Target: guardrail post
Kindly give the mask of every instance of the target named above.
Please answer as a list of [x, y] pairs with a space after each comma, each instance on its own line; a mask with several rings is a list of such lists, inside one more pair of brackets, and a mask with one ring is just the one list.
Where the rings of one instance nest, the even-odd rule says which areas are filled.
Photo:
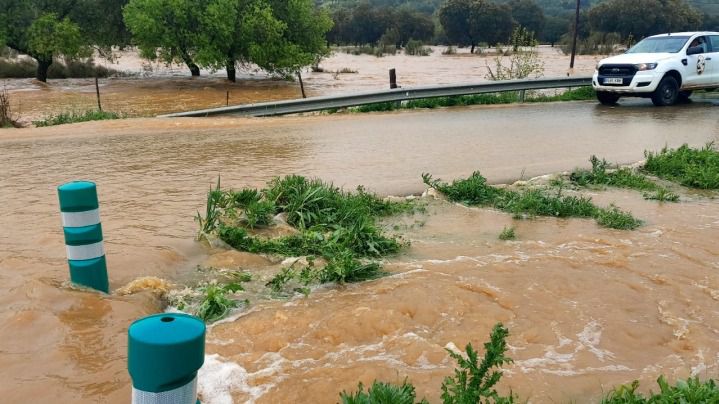
[[520, 104], [525, 102], [526, 91], [524, 90], [520, 90], [519, 97]]
[[398, 87], [397, 85], [396, 70], [393, 68], [389, 70], [389, 77], [390, 85], [390, 89], [395, 89]]
[[161, 313], [140, 319], [132, 323], [128, 330], [128, 368], [132, 381], [132, 404], [199, 404], [197, 397], [197, 373], [204, 363], [205, 341], [206, 328], [203, 321], [190, 315], [174, 313]]
[[58, 194], [71, 281], [77, 284], [85, 286], [107, 293], [109, 292], [109, 287], [102, 231], [99, 213], [99, 206], [96, 187], [95, 183], [84, 181], [76, 181], [64, 184], [58, 187]]

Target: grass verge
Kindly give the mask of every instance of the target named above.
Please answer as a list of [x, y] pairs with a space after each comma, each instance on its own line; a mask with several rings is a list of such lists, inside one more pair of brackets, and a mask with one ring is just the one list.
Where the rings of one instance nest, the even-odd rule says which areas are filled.
[[43, 127], [82, 122], [102, 120], [109, 120], [120, 119], [123, 117], [117, 113], [95, 110], [90, 110], [83, 113], [63, 113], [37, 121], [33, 121], [33, 124], [38, 127]]
[[657, 153], [645, 152], [646, 161], [644, 170], [658, 177], [675, 182], [688, 187], [703, 189], [719, 189], [719, 153], [715, 150], [713, 142], [700, 149], [694, 149], [685, 144], [677, 149], [667, 149], [666, 147]]
[[[511, 104], [520, 102], [520, 96], [518, 92], [504, 92], [500, 93], [482, 94], [461, 96], [441, 97], [411, 100], [404, 102], [386, 102], [370, 104], [348, 108], [347, 111], [360, 113], [390, 111], [404, 109], [431, 109], [443, 107], [481, 105]], [[525, 102], [546, 102], [565, 101], [590, 100], [595, 98], [594, 90], [590, 87], [582, 87], [573, 90], [569, 90], [557, 95], [544, 95], [540, 94], [534, 95], [528, 93], [525, 98]], [[327, 112], [332, 113], [338, 112], [338, 109], [331, 109]]]
[[490, 186], [479, 172], [474, 172], [469, 178], [456, 180], [449, 184], [433, 179], [430, 174], [422, 174], [423, 181], [429, 186], [444, 194], [452, 201], [474, 206], [493, 207], [503, 211], [511, 213], [518, 218], [525, 216], [546, 216], [564, 218], [570, 217], [587, 218], [595, 218], [601, 226], [617, 229], [630, 230], [639, 227], [642, 222], [629, 214], [621, 211], [617, 207], [602, 208], [593, 204], [590, 198], [579, 196], [568, 196], [562, 195], [562, 189], [558, 190], [556, 194], [551, 195], [540, 189], [527, 189], [518, 191]]
[[605, 160], [599, 160], [594, 154], [590, 159], [592, 166], [592, 170], [586, 170], [580, 169], [573, 171], [570, 175], [570, 179], [573, 184], [580, 186], [588, 186], [592, 185], [609, 186], [632, 189], [644, 192], [645, 199], [649, 199], [661, 201], [678, 202], [680, 197], [666, 188], [659, 185], [652, 181], [644, 175], [625, 167], [612, 170], [609, 169], [609, 163]]

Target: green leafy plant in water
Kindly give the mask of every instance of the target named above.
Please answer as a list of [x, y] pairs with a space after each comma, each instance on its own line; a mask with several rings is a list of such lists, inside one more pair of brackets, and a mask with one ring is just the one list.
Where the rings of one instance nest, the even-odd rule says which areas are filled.
[[223, 194], [221, 190], [221, 181], [219, 176], [215, 190], [211, 187], [207, 197], [205, 218], [203, 218], [198, 211], [196, 216], [196, 220], [199, 224], [200, 229], [197, 236], [198, 240], [210, 233], [218, 227], [220, 215], [220, 209], [223, 203]]
[[637, 392], [640, 383], [636, 380], [630, 384], [617, 387], [601, 400], [601, 404], [672, 404], [715, 403], [719, 402], [719, 387], [714, 380], [700, 381], [697, 377], [677, 381], [676, 385], [672, 386], [668, 384], [664, 376], [660, 376], [657, 381], [661, 391], [657, 393], [652, 392], [647, 396]]
[[274, 203], [270, 201], [253, 201], [246, 206], [244, 211], [246, 216], [247, 224], [249, 228], [254, 228], [258, 226], [267, 226], [272, 224], [274, 214], [276, 209]]
[[197, 310], [196, 315], [206, 322], [213, 322], [222, 318], [228, 314], [231, 309], [237, 307], [238, 303], [227, 297], [227, 293], [233, 293], [242, 289], [241, 285], [233, 283], [225, 286], [209, 285], [204, 288], [204, 296]]
[[480, 363], [477, 352], [473, 348], [471, 344], [467, 344], [465, 351], [467, 358], [448, 349], [450, 356], [458, 363], [453, 376], [446, 377], [442, 385], [442, 399], [445, 404], [507, 403], [514, 403], [514, 395], [501, 396], [494, 388], [502, 376], [501, 366], [513, 362], [510, 358], [505, 356], [507, 349], [506, 339], [509, 332], [500, 322], [494, 326], [490, 336], [490, 341], [484, 344], [485, 354]]
[[516, 239], [515, 228], [513, 227], [505, 227], [502, 231], [499, 236], [499, 239], [504, 241], [509, 240], [514, 240]]
[[694, 149], [685, 144], [677, 149], [662, 149], [659, 153], [645, 152], [646, 161], [644, 170], [657, 176], [680, 184], [689, 187], [701, 189], [719, 189], [719, 153], [714, 148], [714, 143], [708, 143], [704, 148]]
[[622, 211], [613, 205], [608, 208], [598, 209], [596, 216], [597, 223], [605, 227], [623, 230], [632, 230], [637, 228], [642, 225], [642, 221], [635, 218], [630, 214]]
[[[365, 393], [363, 384], [359, 383], [357, 392], [351, 393], [344, 392], [340, 393], [341, 404], [415, 404], [416, 396], [415, 387], [405, 379], [402, 385], [396, 385], [389, 383], [374, 381], [371, 387]], [[424, 399], [416, 403], [419, 404], [429, 404]]]

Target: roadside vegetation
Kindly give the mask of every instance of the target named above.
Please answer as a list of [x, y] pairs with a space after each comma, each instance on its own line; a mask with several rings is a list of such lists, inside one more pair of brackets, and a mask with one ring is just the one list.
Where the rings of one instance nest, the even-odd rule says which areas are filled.
[[[347, 108], [346, 111], [357, 113], [380, 112], [411, 109], [432, 109], [444, 107], [479, 105], [486, 105], [509, 104], [521, 102], [521, 97], [519, 92], [505, 92], [501, 93], [483, 94], [461, 96], [441, 97], [413, 100], [401, 102], [386, 102], [370, 104], [355, 107]], [[527, 92], [523, 101], [529, 103], [538, 102], [547, 102], [593, 100], [597, 97], [591, 87], [583, 87], [570, 90], [554, 95], [548, 95], [540, 93]], [[331, 114], [342, 111], [342, 109], [330, 109], [326, 111]]]
[[121, 119], [123, 116], [117, 113], [97, 110], [89, 110], [82, 113], [78, 113], [74, 112], [70, 113], [63, 113], [45, 118], [44, 120], [33, 121], [33, 124], [38, 127], [43, 127], [92, 121]]
[[[379, 277], [384, 274], [378, 259], [398, 253], [407, 243], [397, 237], [386, 234], [379, 221], [384, 217], [413, 211], [413, 204], [385, 201], [359, 187], [355, 192], [347, 192], [320, 180], [294, 175], [271, 180], [265, 189], [222, 190], [220, 182], [208, 193], [207, 208], [204, 217], [198, 213], [197, 218], [200, 228], [198, 238], [218, 238], [237, 250], [283, 257], [306, 257], [306, 262], [300, 265], [296, 262], [284, 269], [265, 285], [278, 295], [299, 291], [305, 293], [309, 286], [331, 282], [341, 283], [362, 281]], [[276, 225], [285, 226], [289, 234], [273, 237], [261, 236], [258, 231]]]
[[590, 160], [592, 167], [590, 170], [578, 169], [572, 172], [569, 178], [573, 184], [584, 187], [589, 186], [608, 186], [632, 189], [643, 192], [645, 199], [651, 199], [660, 201], [679, 202], [679, 195], [658, 184], [642, 173], [626, 167], [617, 167], [613, 169], [609, 168], [609, 163], [605, 160], [600, 160], [595, 156], [591, 156]]
[[646, 162], [643, 169], [656, 176], [688, 187], [702, 189], [719, 189], [719, 153], [715, 148], [713, 142], [700, 149], [694, 149], [685, 144], [677, 149], [662, 149], [659, 153], [645, 152]]
[[610, 228], [626, 230], [631, 230], [640, 226], [643, 222], [613, 206], [606, 208], [599, 207], [593, 204], [591, 198], [579, 196], [562, 195], [562, 187], [550, 194], [549, 191], [535, 188], [518, 190], [488, 186], [486, 179], [478, 172], [474, 172], [469, 178], [455, 180], [450, 184], [434, 178], [429, 174], [422, 174], [423, 181], [429, 186], [444, 194], [449, 200], [471, 206], [492, 207], [512, 214], [517, 218], [540, 216], [564, 218], [574, 217], [579, 218], [594, 218], [599, 225]]
[[[484, 344], [484, 356], [480, 357], [469, 342], [463, 354], [447, 349], [448, 355], [457, 362], [453, 375], [445, 378], [441, 387], [441, 399], [443, 404], [509, 404], [524, 401], [510, 391], [508, 395], [502, 395], [494, 388], [501, 382], [503, 365], [512, 363], [512, 359], [506, 356], [509, 331], [500, 322], [494, 326], [490, 336], [490, 340]], [[670, 385], [662, 375], [657, 380], [660, 389], [658, 393], [651, 392], [647, 395], [636, 392], [639, 386], [638, 381], [616, 387], [600, 400], [600, 404], [641, 404], [714, 403], [719, 402], [719, 388], [713, 379], [702, 381], [697, 377], [677, 381], [675, 385]], [[414, 384], [405, 379], [401, 386], [375, 380], [366, 393], [361, 382], [355, 392], [340, 392], [341, 404], [387, 404], [391, 403], [414, 404], [430, 404], [425, 398], [417, 402]]]

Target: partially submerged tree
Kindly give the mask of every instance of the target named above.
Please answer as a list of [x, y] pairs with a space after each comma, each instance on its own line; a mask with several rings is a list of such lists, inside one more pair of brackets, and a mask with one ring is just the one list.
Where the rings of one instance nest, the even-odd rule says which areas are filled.
[[61, 55], [69, 58], [90, 55], [89, 44], [91, 37], [82, 33], [80, 25], [71, 19], [70, 15], [81, 14], [80, 1], [54, 1], [50, 2], [37, 0], [0, 0], [0, 21], [3, 25], [0, 29], [0, 46], [4, 45], [20, 53], [28, 55], [36, 60], [38, 64], [36, 78], [40, 81], [47, 82], [47, 72], [55, 57]]
[[511, 34], [513, 22], [510, 8], [505, 4], [497, 4], [487, 0], [449, 0], [442, 5], [439, 11], [439, 18], [445, 33], [450, 41], [459, 45], [471, 45], [471, 54], [479, 42], [486, 42], [491, 46], [508, 40]]
[[215, 69], [226, 68], [228, 81], [236, 81], [236, 66], [256, 62], [261, 63], [269, 58], [268, 51], [277, 43], [282, 40], [282, 35], [287, 25], [275, 18], [269, 5], [265, 0], [210, 0], [202, 19], [204, 30], [204, 46], [198, 50], [198, 60], [202, 65]]
[[261, 57], [253, 61], [262, 68], [270, 72], [281, 74], [285, 76], [297, 75], [300, 83], [303, 96], [305, 96], [301, 73], [302, 68], [316, 64], [318, 60], [329, 53], [325, 36], [332, 26], [332, 19], [322, 10], [318, 10], [312, 0], [269, 0], [274, 16], [286, 25], [280, 40], [273, 44], [268, 44]]
[[126, 25], [132, 34], [134, 42], [138, 47], [143, 57], [153, 60], [158, 59], [167, 63], [182, 62], [190, 69], [192, 76], [200, 76], [200, 69], [195, 60], [198, 51], [203, 45], [204, 36], [201, 22], [208, 0], [130, 0], [123, 12]]

